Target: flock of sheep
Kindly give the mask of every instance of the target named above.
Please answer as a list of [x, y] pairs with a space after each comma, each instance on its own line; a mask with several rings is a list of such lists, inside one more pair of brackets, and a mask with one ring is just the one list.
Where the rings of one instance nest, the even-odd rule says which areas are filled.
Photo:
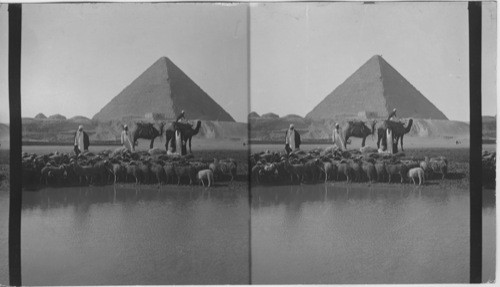
[[482, 175], [483, 183], [486, 185], [494, 188], [495, 186], [496, 174], [496, 152], [493, 152], [483, 151], [482, 156]]
[[133, 182], [137, 184], [153, 184], [174, 183], [175, 178], [177, 184], [184, 182], [191, 184], [196, 183], [212, 185], [214, 181], [214, 177], [218, 180], [235, 179], [237, 167], [237, 162], [232, 159], [220, 160], [215, 159], [209, 162], [199, 159], [195, 159], [191, 156], [171, 156], [159, 149], [137, 152], [131, 152], [125, 149], [118, 149], [114, 151], [109, 150], [96, 153], [86, 152], [77, 156], [73, 153], [53, 153], [42, 155], [23, 153], [22, 157], [23, 173], [23, 183], [27, 185], [34, 184], [51, 185], [56, 184], [61, 185], [88, 184], [103, 184], [121, 182]]
[[[123, 148], [112, 151], [108, 150], [97, 153], [86, 152], [77, 156], [73, 153], [53, 153], [42, 155], [23, 153], [22, 158], [24, 184], [60, 185], [89, 184], [103, 184], [121, 182], [131, 182], [139, 184], [197, 183], [210, 186], [214, 184], [214, 178], [218, 180], [233, 180], [237, 173], [237, 162], [232, 159], [219, 160], [215, 159], [208, 161], [201, 159], [195, 159], [192, 155], [184, 156], [172, 156], [159, 149], [154, 149], [147, 151], [131, 152]], [[342, 152], [334, 148], [306, 150], [299, 150], [289, 154], [269, 151], [252, 154], [250, 158], [251, 180], [255, 183], [289, 183], [345, 180], [349, 182], [394, 182], [398, 179], [402, 184], [406, 181], [421, 185], [425, 183], [425, 179], [435, 175], [445, 178], [448, 171], [448, 160], [443, 157], [425, 158], [419, 160], [407, 157], [403, 154], [381, 154], [368, 150], [354, 150]], [[487, 154], [482, 162], [493, 162], [496, 154]]]
[[361, 182], [365, 181], [374, 182], [394, 182], [397, 178], [402, 183], [407, 180], [420, 185], [425, 183], [425, 179], [438, 173], [444, 180], [448, 171], [448, 160], [443, 157], [427, 158], [420, 160], [405, 158], [404, 154], [382, 154], [366, 150], [365, 152], [356, 150], [342, 152], [333, 148], [327, 149], [315, 149], [307, 152], [300, 150], [293, 152], [289, 155], [277, 152], [264, 152], [252, 154], [250, 162], [251, 166], [252, 182], [257, 183], [286, 183], [326, 181], [331, 180], [337, 181], [342, 180]]

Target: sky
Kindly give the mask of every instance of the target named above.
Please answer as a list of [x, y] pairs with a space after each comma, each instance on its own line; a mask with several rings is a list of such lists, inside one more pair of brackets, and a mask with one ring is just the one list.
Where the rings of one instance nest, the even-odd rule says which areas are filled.
[[[169, 58], [209, 95], [238, 121], [246, 121], [248, 110], [248, 52], [247, 5], [180, 4], [38, 4], [34, 5], [23, 5], [21, 101], [23, 117], [32, 117], [41, 112], [47, 116], [58, 113], [68, 117], [82, 115], [90, 118], [137, 77], [163, 55]], [[2, 107], [0, 122], [5, 122], [6, 118]], [[0, 86], [4, 86], [6, 78], [2, 77]], [[3, 22], [7, 12], [2, 12], [1, 17]], [[6, 29], [2, 22], [0, 34]]]
[[[282, 3], [250, 4], [250, 35], [247, 28], [248, 21], [246, 5], [182, 4], [31, 4], [23, 6], [22, 71], [22, 112], [24, 117], [32, 117], [41, 112], [47, 115], [60, 113], [68, 117], [79, 115], [91, 117], [161, 56], [167, 56], [238, 121], [245, 121], [249, 109], [259, 113], [273, 112], [283, 115], [294, 113], [304, 116], [374, 54], [380, 54], [449, 118], [464, 121], [469, 121], [468, 51], [467, 2], [380, 3], [368, 5], [338, 2], [334, 3]], [[482, 110], [485, 115], [496, 115], [496, 3], [483, 2], [483, 87]], [[0, 5], [0, 122], [8, 122], [8, 18], [7, 5]], [[250, 109], [248, 105], [248, 84], [251, 88]]]
[[[413, 85], [451, 120], [469, 121], [469, 92], [468, 11], [466, 2], [384, 3], [371, 4], [338, 2], [334, 3], [280, 3], [252, 4], [250, 17], [251, 57], [251, 110], [261, 114], [273, 111], [279, 115], [294, 114], [304, 116], [370, 58], [374, 55], [380, 55]], [[496, 88], [490, 84], [483, 96], [483, 114], [496, 114]], [[490, 45], [489, 49], [495, 51], [496, 47]]]

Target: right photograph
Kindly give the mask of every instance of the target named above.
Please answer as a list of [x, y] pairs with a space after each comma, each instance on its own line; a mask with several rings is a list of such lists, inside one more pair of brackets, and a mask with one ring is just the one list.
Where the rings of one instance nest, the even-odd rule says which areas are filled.
[[[250, 47], [251, 85], [249, 124], [250, 128], [251, 210], [251, 276], [253, 284], [312, 284], [469, 283], [470, 256], [470, 177], [469, 154], [470, 126], [468, 2], [431, 2], [411, 3], [352, 2], [348, 3], [252, 3], [250, 11]], [[495, 280], [495, 195], [494, 177], [489, 183], [483, 215], [483, 280]], [[496, 63], [496, 4], [483, 3], [483, 26], [495, 31], [483, 35], [492, 36], [489, 46], [483, 43], [483, 59]], [[483, 106], [496, 106], [495, 80], [484, 77], [483, 82]], [[496, 127], [489, 127], [489, 141], [484, 155], [495, 171]], [[483, 114], [496, 117], [496, 109], [483, 109]]]

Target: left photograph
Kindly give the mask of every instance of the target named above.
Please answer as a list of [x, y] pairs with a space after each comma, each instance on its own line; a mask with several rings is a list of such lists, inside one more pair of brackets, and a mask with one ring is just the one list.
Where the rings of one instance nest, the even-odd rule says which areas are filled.
[[23, 193], [21, 225], [22, 281], [24, 285], [83, 285], [250, 284], [249, 250], [248, 143], [247, 133], [248, 95], [248, 4], [231, 5], [162, 3], [158, 4], [23, 4], [21, 82]]

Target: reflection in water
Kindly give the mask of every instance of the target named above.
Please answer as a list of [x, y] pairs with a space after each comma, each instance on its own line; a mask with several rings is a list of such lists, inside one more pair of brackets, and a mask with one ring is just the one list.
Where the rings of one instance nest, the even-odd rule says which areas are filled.
[[23, 196], [22, 219], [22, 266], [23, 283], [30, 285], [65, 285], [84, 284], [88, 285], [151, 284], [203, 284], [249, 283], [249, 211], [247, 190], [243, 188], [222, 187], [208, 191], [193, 187], [164, 188], [160, 190], [156, 188], [125, 186], [104, 186], [102, 187], [45, 189], [38, 192], [25, 192]]
[[495, 194], [495, 190], [488, 189], [484, 189], [483, 192], [482, 229], [482, 235], [483, 239], [482, 242], [483, 246], [482, 271], [482, 282], [495, 282], [496, 278], [495, 273], [496, 264], [495, 266], [496, 242], [496, 221]]
[[252, 189], [252, 282], [269, 284], [310, 283], [422, 283], [469, 282], [469, 200], [468, 191], [445, 191], [428, 187], [402, 186], [398, 185], [382, 187], [372, 186], [323, 184], [317, 185], [258, 187]]
[[8, 191], [1, 190], [0, 193], [0, 284], [4, 285], [8, 285], [9, 281], [8, 270], [8, 241], [9, 207], [9, 195]]

